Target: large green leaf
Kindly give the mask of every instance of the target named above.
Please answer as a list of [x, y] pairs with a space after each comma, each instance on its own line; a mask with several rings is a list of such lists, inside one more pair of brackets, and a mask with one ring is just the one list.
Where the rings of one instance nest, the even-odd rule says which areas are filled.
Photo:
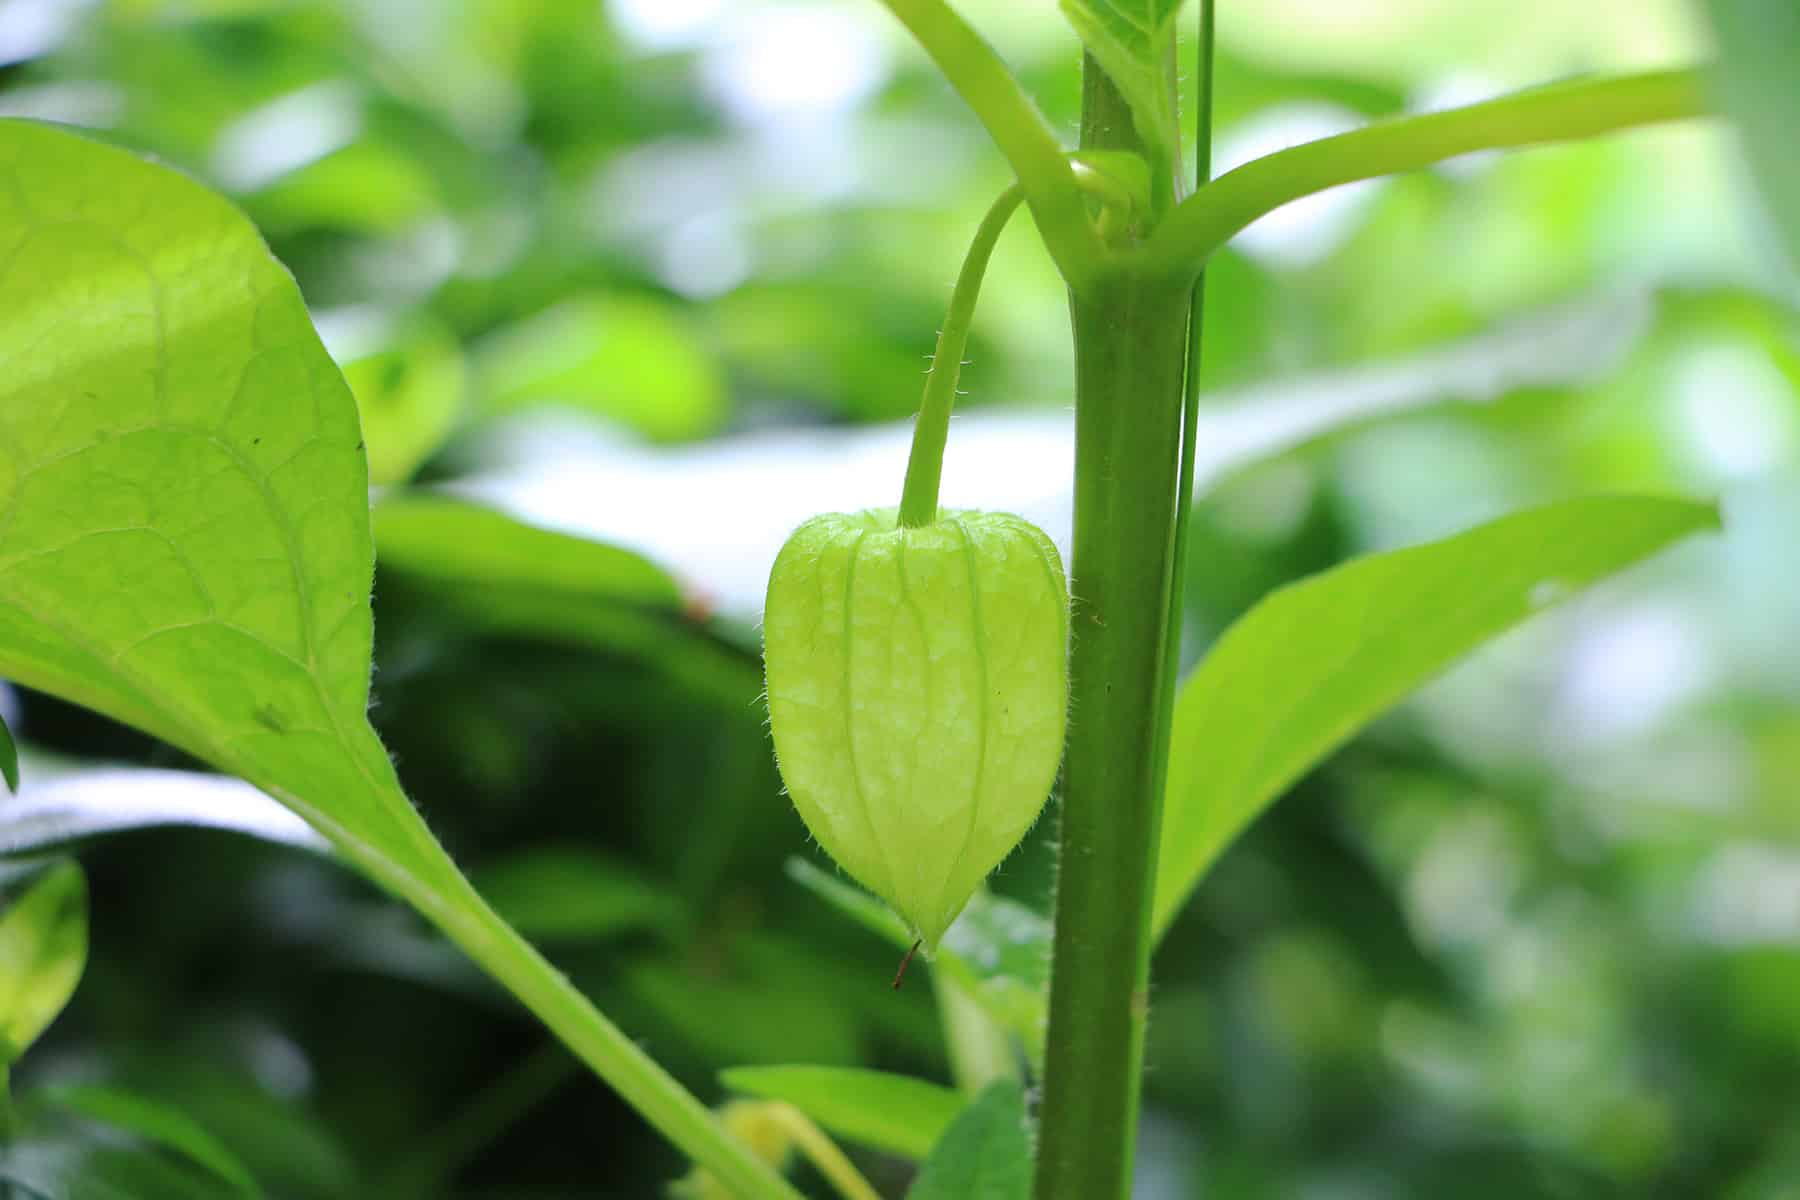
[[38, 876], [17, 899], [0, 911], [0, 1072], [18, 1058], [56, 1018], [73, 994], [82, 976], [87, 954], [87, 892], [84, 874], [76, 863], [65, 860]]
[[247, 778], [296, 809], [363, 861], [422, 868], [418, 823], [366, 718], [371, 640], [367, 480], [354, 401], [313, 331], [299, 293], [250, 226], [223, 201], [177, 173], [46, 126], [0, 123], [0, 272], [0, 673], [115, 716]]
[[992, 1083], [945, 1131], [923, 1166], [907, 1196], [908, 1200], [1023, 1200], [1030, 1195], [1032, 1168], [1031, 1146], [1019, 1084], [1009, 1079]]
[[1130, 105], [1139, 134], [1148, 142], [1167, 151], [1176, 145], [1174, 94], [1174, 23], [1184, 0], [1061, 0], [1062, 9], [1088, 49]]
[[680, 1147], [753, 1194], [786, 1195], [790, 1190], [721, 1133], [707, 1112], [541, 959], [467, 884], [403, 793], [385, 749], [368, 723], [373, 561], [365, 458], [354, 399], [314, 332], [297, 289], [248, 223], [223, 200], [176, 172], [50, 126], [0, 121], [0, 675], [109, 714], [242, 777], [306, 818], [368, 875], [412, 903], [509, 988]]
[[1304, 771], [1401, 698], [1475, 647], [1546, 607], [1696, 531], [1717, 527], [1716, 508], [1678, 499], [1617, 496], [1577, 499], [1510, 516], [1442, 541], [1364, 558], [1271, 594], [1231, 628], [1183, 687], [1175, 711], [1155, 905], [1156, 930], [1164, 930], [1201, 877], [1236, 836]]
[[1705, 0], [1723, 55], [1721, 87], [1726, 105], [1741, 130], [1750, 165], [1777, 228], [1785, 240], [1792, 265], [1800, 269], [1800, 155], [1795, 152], [1795, 131], [1800, 128], [1800, 7], [1791, 0]]
[[963, 1108], [963, 1098], [951, 1089], [914, 1078], [872, 1070], [805, 1065], [730, 1068], [720, 1074], [723, 1084], [733, 1091], [792, 1104], [825, 1129], [842, 1138], [915, 1159], [924, 1158]]

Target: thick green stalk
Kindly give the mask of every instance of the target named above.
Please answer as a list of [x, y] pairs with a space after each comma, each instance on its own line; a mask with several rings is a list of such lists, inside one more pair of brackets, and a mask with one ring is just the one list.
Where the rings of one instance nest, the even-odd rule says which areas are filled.
[[1344, 134], [1296, 146], [1253, 161], [1224, 174], [1179, 204], [1140, 251], [1146, 268], [1192, 277], [1221, 245], [1259, 217], [1295, 199], [1350, 182], [1419, 169], [1466, 153], [1584, 138], [1644, 125], [1704, 115], [1708, 110], [1703, 78], [1698, 70], [1672, 70], [1618, 77], [1579, 80], [1542, 87], [1455, 109], [1382, 121]]
[[[1076, 362], [1076, 450], [1070, 722], [1064, 776], [1054, 950], [1036, 1185], [1037, 1200], [1111, 1200], [1128, 1194], [1148, 1000], [1149, 924], [1161, 813], [1157, 763], [1167, 751], [1158, 722], [1176, 503], [1179, 435], [1190, 283], [1125, 271], [1108, 274], [1071, 293]], [[1135, 133], [1123, 100], [1090, 60], [1084, 94], [1084, 146], [1129, 148]]]
[[980, 223], [953, 290], [950, 306], [937, 341], [912, 442], [899, 513], [899, 524], [913, 528], [928, 526], [937, 520], [942, 461], [968, 334], [983, 277], [1000, 234], [1023, 198], [1023, 191], [1015, 184], [1000, 195]]

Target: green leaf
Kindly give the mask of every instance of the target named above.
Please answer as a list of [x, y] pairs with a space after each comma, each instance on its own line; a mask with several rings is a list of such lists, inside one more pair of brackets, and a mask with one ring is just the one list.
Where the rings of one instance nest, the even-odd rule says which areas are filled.
[[366, 467], [355, 401], [312, 328], [298, 290], [246, 220], [225, 201], [178, 173], [51, 126], [0, 120], [0, 674], [130, 723], [255, 785], [305, 818], [366, 874], [416, 907], [509, 989], [681, 1148], [750, 1195], [785, 1196], [792, 1191], [718, 1128], [705, 1109], [587, 1002], [478, 897], [413, 808], [368, 720], [373, 562]]
[[20, 786], [20, 781], [17, 746], [3, 717], [0, 717], [0, 778], [3, 778], [9, 790], [16, 794]]
[[1131, 107], [1138, 134], [1148, 143], [1170, 153], [1176, 144], [1173, 59], [1174, 23], [1184, 0], [1061, 0], [1061, 8], [1085, 44]]
[[964, 1106], [963, 1098], [951, 1089], [914, 1078], [872, 1070], [804, 1065], [729, 1068], [720, 1075], [725, 1086], [736, 1092], [789, 1103], [837, 1137], [915, 1159], [923, 1159]]
[[[1000, 1026], [1016, 1037], [1033, 1062], [1041, 1062], [1047, 1017], [1047, 989], [1052, 929], [1048, 919], [1016, 902], [983, 890], [976, 892], [930, 962], [931, 969], [945, 971]], [[912, 946], [913, 936], [902, 920], [880, 900], [797, 856], [787, 861], [788, 877], [903, 953]]]
[[317, 1097], [309, 1092], [285, 1098], [274, 1095], [255, 1079], [248, 1060], [197, 1052], [196, 1044], [180, 1038], [115, 1048], [119, 1053], [107, 1055], [106, 1084], [142, 1095], [154, 1095], [158, 1102], [177, 1109], [225, 1146], [267, 1190], [287, 1200], [328, 1200], [369, 1194], [346, 1147], [340, 1143], [338, 1129], [314, 1109]]
[[923, 1165], [906, 1200], [1025, 1200], [1030, 1194], [1032, 1170], [1031, 1147], [1020, 1086], [1010, 1079], [992, 1083], [947, 1129]]
[[0, 1147], [0, 1196], [22, 1200], [216, 1200], [220, 1198], [240, 1198], [245, 1194], [210, 1174], [195, 1169], [150, 1147], [123, 1147], [72, 1136], [41, 1136]]
[[0, 121], [0, 223], [0, 507], [0, 674], [135, 725], [250, 782], [304, 817], [365, 871], [415, 902], [442, 911], [445, 897], [467, 888], [401, 791], [390, 760], [367, 720], [372, 636], [368, 483], [355, 402], [313, 330], [297, 289], [248, 223], [221, 199], [176, 172], [49, 126]]
[[0, 510], [8, 514], [0, 565], [0, 673], [133, 724], [258, 784], [369, 862], [418, 859], [419, 825], [366, 718], [371, 640], [367, 479], [354, 401], [313, 331], [297, 289], [246, 222], [224, 201], [175, 172], [50, 127], [6, 121], [0, 130], [0, 332]]
[[1697, 531], [1719, 527], [1718, 511], [1710, 505], [1669, 498], [1617, 496], [1577, 499], [1513, 515], [1442, 541], [1364, 558], [1273, 593], [1228, 630], [1183, 688], [1176, 705], [1154, 913], [1159, 934], [1169, 923], [1199, 880], [1236, 836], [1306, 770], [1405, 695], [1484, 642], [1575, 592]]
[[362, 429], [365, 435], [371, 482], [382, 485], [400, 483], [410, 478], [451, 433], [460, 415], [465, 387], [463, 359], [455, 341], [442, 329], [421, 323], [403, 333], [394, 345], [344, 364], [343, 373], [358, 403]]
[[913, 937], [902, 920], [883, 902], [854, 885], [802, 858], [790, 857], [786, 864], [786, 872], [793, 881], [813, 893], [843, 914], [903, 952], [912, 947]]
[[686, 917], [681, 905], [667, 892], [629, 866], [604, 855], [578, 849], [548, 846], [516, 853], [476, 870], [472, 881], [500, 915], [527, 937], [544, 940], [597, 941], [640, 930], [679, 931]]
[[17, 1060], [55, 1019], [73, 995], [83, 973], [87, 952], [87, 886], [81, 868], [70, 860], [56, 864], [33, 881], [23, 894], [0, 912], [0, 1070]]
[[374, 527], [382, 565], [433, 589], [434, 597], [485, 618], [484, 623], [522, 630], [586, 628], [581, 615], [613, 602], [663, 610], [679, 609], [681, 592], [666, 572], [633, 551], [531, 525], [484, 506], [430, 493], [402, 493], [383, 500], [374, 510]]
[[1791, 0], [1705, 0], [1724, 58], [1719, 84], [1728, 110], [1739, 125], [1753, 174], [1787, 248], [1790, 264], [1800, 270], [1800, 154], [1795, 154], [1794, 131], [1800, 127], [1800, 85], [1794, 68], [1800, 61], [1800, 7]]
[[214, 1174], [246, 1196], [259, 1196], [263, 1193], [247, 1168], [230, 1150], [193, 1119], [163, 1103], [126, 1090], [96, 1085], [57, 1088], [37, 1093], [35, 1098], [101, 1123], [130, 1132], [183, 1155]]
[[605, 975], [594, 978], [594, 985], [619, 987], [615, 1008], [640, 1018], [633, 1023], [672, 1036], [682, 1054], [692, 1055], [697, 1066], [718, 1067], [726, 1063], [773, 1064], [802, 1060], [834, 1065], [853, 1064], [860, 1056], [860, 1026], [856, 1012], [828, 989], [799, 987], [792, 973], [781, 973], [754, 962], [734, 963], [724, 969], [671, 955], [660, 955], [607, 966]]
[[385, 589], [418, 591], [434, 617], [446, 616], [486, 633], [564, 642], [654, 666], [674, 680], [741, 710], [762, 688], [760, 662], [725, 645], [686, 610], [687, 598], [669, 574], [635, 552], [589, 539], [539, 528], [483, 506], [420, 491], [395, 495], [376, 506], [374, 521]]
[[983, 890], [977, 892], [945, 938], [938, 957], [994, 1021], [1017, 1037], [1034, 1064], [1041, 1064], [1046, 1024], [1053, 926], [1047, 917], [1013, 900]]
[[476, 354], [477, 388], [482, 410], [495, 415], [548, 406], [567, 408], [616, 421], [650, 438], [667, 441], [697, 438], [715, 430], [725, 417], [727, 393], [721, 373], [676, 309], [648, 297], [595, 296], [572, 299], [489, 336]]

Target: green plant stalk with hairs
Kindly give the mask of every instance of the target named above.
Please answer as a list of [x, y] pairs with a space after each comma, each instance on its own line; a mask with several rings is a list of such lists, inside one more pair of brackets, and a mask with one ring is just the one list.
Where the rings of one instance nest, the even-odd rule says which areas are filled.
[[[1106, 1200], [1128, 1194], [1149, 996], [1162, 806], [1169, 770], [1185, 515], [1192, 485], [1202, 281], [1208, 258], [1254, 219], [1295, 198], [1471, 152], [1574, 139], [1702, 114], [1703, 80], [1695, 70], [1578, 80], [1435, 114], [1399, 118], [1268, 156], [1209, 181], [1211, 0], [1200, 0], [1197, 187], [1178, 177], [1180, 151], [1167, 132], [1180, 126], [1172, 88], [1119, 87], [1108, 69], [1130, 69], [1137, 52], [1145, 79], [1168, 79], [1179, 0], [1146, 0], [1126, 15], [1114, 0], [1064, 0], [1083, 31], [1121, 30], [1123, 16], [1150, 14], [1142, 38], [1108, 39], [1085, 59], [1080, 148], [1069, 153], [992, 49], [945, 0], [884, 0], [983, 123], [1018, 178], [980, 224], [938, 342], [894, 527], [901, 535], [944, 528], [938, 507], [940, 473], [959, 368], [980, 279], [1006, 218], [1022, 203], [1031, 210], [1040, 236], [1067, 285], [1075, 356], [1074, 602], [1066, 611], [1059, 586], [1030, 602], [1066, 619], [1067, 709], [1071, 714], [1062, 765], [1061, 838], [1034, 1190], [1039, 1200]], [[151, 640], [211, 626], [190, 620], [117, 644], [124, 624], [70, 625], [77, 655], [19, 622], [0, 640], [0, 671], [136, 724], [244, 776], [313, 822], [348, 859], [427, 915], [656, 1128], [737, 1195], [772, 1200], [798, 1194], [481, 900], [459, 874], [398, 788], [382, 748], [365, 725], [367, 657], [327, 680], [310, 648], [278, 666], [301, 708], [316, 703], [315, 728], [301, 732], [266, 702], [248, 721], [233, 692], [181, 692], [175, 705], [159, 689], [169, 689], [163, 664], [136, 654]], [[303, 611], [313, 601], [305, 568], [330, 567], [351, 616], [366, 597], [367, 521], [352, 522], [324, 560], [310, 543], [287, 544], [294, 594]], [[264, 250], [230, 220], [158, 176], [153, 182], [182, 204], [204, 211], [218, 241], [266, 277], [268, 312], [306, 327], [292, 281], [274, 278]], [[35, 126], [0, 131], [46, 163], [50, 153], [69, 155], [64, 184], [118, 167], [117, 155]], [[1016, 773], [1032, 783], [1000, 832], [978, 840], [982, 855], [1001, 855], [1029, 824], [1056, 768], [1054, 758]], [[354, 411], [340, 379], [321, 369], [306, 377], [320, 411], [349, 416], [318, 443], [336, 454], [355, 438]], [[197, 430], [249, 480], [275, 518], [290, 517], [262, 468], [225, 427]], [[42, 554], [0, 562], [0, 583], [35, 593], [60, 582]], [[33, 387], [51, 387], [34, 375], [0, 388], [0, 417], [32, 420]], [[906, 915], [940, 933], [966, 896], [928, 894]], [[37, 295], [0, 294], [30, 335], [33, 322], [67, 316]], [[1039, 705], [1059, 715], [1066, 701], [1055, 669], [1024, 673], [1040, 681]], [[315, 338], [292, 336], [295, 363], [325, 361]], [[331, 719], [330, 735], [291, 753], [291, 733], [319, 731], [316, 720]], [[366, 501], [366, 471], [341, 471], [357, 510]], [[1652, 528], [1637, 552], [1649, 552], [1665, 534]], [[124, 461], [121, 470], [144, 470], [149, 457]], [[1031, 535], [1012, 530], [1017, 545], [1034, 546]], [[162, 436], [153, 420], [134, 434]], [[77, 355], [70, 379], [92, 364]]]
[[[1076, 445], [1070, 677], [1073, 714], [1064, 764], [1055, 932], [1036, 1182], [1038, 1200], [1093, 1200], [1128, 1194], [1149, 996], [1152, 906], [1177, 646], [1179, 544], [1192, 470], [1193, 393], [1201, 352], [1199, 283], [1207, 260], [1239, 229], [1284, 203], [1343, 183], [1419, 168], [1471, 151], [1560, 141], [1700, 115], [1706, 110], [1698, 72], [1685, 70], [1565, 83], [1454, 110], [1396, 119], [1271, 155], [1201, 185], [1183, 199], [1168, 147], [1147, 146], [1130, 106], [1092, 56], [1085, 61], [1080, 148], [1136, 154], [1163, 171], [1149, 179], [1150, 220], [1104, 242], [1094, 222], [1076, 223], [1068, 214], [1070, 188], [1043, 148], [1055, 140], [999, 60], [942, 0], [884, 0], [942, 69], [1009, 158], [1069, 289], [1076, 368]], [[1213, 6], [1200, 4], [1198, 165], [1203, 181], [1208, 163]]]

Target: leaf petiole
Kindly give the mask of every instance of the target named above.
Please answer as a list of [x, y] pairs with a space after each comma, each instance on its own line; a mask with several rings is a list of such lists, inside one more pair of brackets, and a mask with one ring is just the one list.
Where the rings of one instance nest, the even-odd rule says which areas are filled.
[[1229, 239], [1258, 218], [1294, 200], [1347, 183], [1419, 169], [1471, 152], [1579, 139], [1652, 124], [1705, 115], [1709, 111], [1700, 69], [1682, 69], [1557, 83], [1450, 110], [1391, 119], [1270, 154], [1225, 173], [1179, 204], [1140, 250], [1143, 269], [1191, 280]]

